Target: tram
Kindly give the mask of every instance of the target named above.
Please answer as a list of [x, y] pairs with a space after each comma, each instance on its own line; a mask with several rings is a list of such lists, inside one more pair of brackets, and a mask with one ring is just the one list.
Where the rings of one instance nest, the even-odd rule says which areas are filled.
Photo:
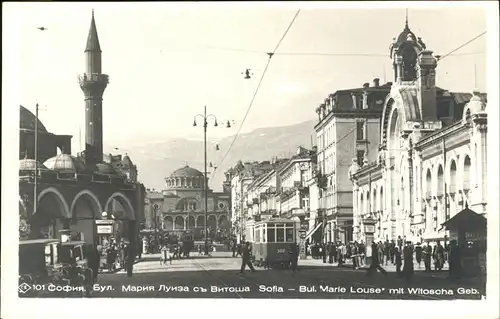
[[291, 250], [293, 249], [297, 249], [296, 242], [296, 222], [290, 219], [278, 218], [273, 218], [268, 220], [257, 222], [254, 226], [253, 231], [252, 250], [254, 258], [253, 262], [257, 267], [276, 268], [288, 268], [292, 257]]

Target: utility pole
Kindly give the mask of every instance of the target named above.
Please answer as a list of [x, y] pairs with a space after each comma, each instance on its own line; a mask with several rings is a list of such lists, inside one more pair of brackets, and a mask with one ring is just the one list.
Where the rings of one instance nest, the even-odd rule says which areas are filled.
[[[205, 104], [204, 109], [204, 113], [195, 115], [193, 122], [193, 126], [197, 126], [196, 119], [199, 115], [203, 120], [204, 142], [204, 181], [203, 185], [204, 195], [204, 229], [205, 255], [208, 255], [208, 227], [207, 223], [208, 211], [208, 185], [207, 162], [207, 138], [208, 118], [212, 117], [214, 120], [214, 127], [218, 126], [217, 118], [212, 114], [207, 114], [207, 109]], [[228, 120], [226, 127], [230, 128], [231, 126]]]
[[34, 128], [35, 126], [34, 139], [34, 158], [35, 162], [34, 175], [34, 195], [33, 204], [34, 202], [33, 209], [33, 215], [36, 214], [37, 208], [37, 194], [38, 172], [38, 123], [39, 109], [39, 105], [37, 102], [36, 106], [35, 115], [35, 121]]

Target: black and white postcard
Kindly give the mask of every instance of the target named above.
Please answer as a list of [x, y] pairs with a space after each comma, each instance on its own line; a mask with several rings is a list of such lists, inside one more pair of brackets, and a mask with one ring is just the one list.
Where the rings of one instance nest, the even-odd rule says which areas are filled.
[[[108, 3], [4, 3], [3, 17], [2, 198], [2, 281], [3, 317], [70, 316], [70, 312], [96, 311], [95, 316], [135, 317], [149, 314], [151, 299], [167, 317], [199, 312], [201, 316], [273, 316], [344, 315], [352, 317], [379, 314], [445, 318], [452, 314], [475, 318], [496, 318], [498, 300], [498, 3], [464, 2], [438, 3], [396, 2], [184, 3], [128, 2]], [[230, 299], [253, 299], [233, 306]]]

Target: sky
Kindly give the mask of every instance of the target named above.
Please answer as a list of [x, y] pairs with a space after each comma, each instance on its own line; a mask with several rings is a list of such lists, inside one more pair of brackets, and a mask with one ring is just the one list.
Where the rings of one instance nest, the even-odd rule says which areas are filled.
[[[40, 119], [50, 132], [74, 135], [72, 148], [74, 152], [82, 149], [84, 133], [84, 100], [76, 76], [84, 71], [84, 51], [93, 7], [103, 56], [103, 72], [111, 77], [103, 98], [104, 139], [107, 147], [124, 147], [129, 143], [136, 144], [142, 141], [162, 141], [172, 138], [202, 138], [202, 128], [192, 126], [194, 114], [202, 113], [204, 106], [221, 121], [231, 120], [233, 126], [229, 129], [222, 125], [209, 130], [209, 138], [215, 139], [235, 134], [248, 107], [268, 59], [267, 53], [274, 49], [297, 11], [298, 6], [236, 4], [122, 3], [19, 3], [8, 8], [17, 25], [9, 30], [19, 38], [20, 104], [33, 111], [37, 101], [41, 106]], [[405, 27], [405, 6], [388, 9], [302, 8], [270, 64], [241, 132], [247, 132], [260, 127], [289, 125], [316, 118], [315, 109], [328, 94], [340, 89], [359, 87], [377, 77], [384, 81], [393, 81], [389, 47], [392, 41]], [[470, 6], [408, 8], [409, 27], [436, 54], [445, 55], [487, 29], [484, 9]], [[474, 87], [486, 91], [486, 37], [483, 36], [440, 62], [437, 69], [437, 85], [451, 91], [471, 92]], [[242, 74], [248, 67], [254, 75], [246, 81]], [[36, 28], [42, 26], [48, 29], [42, 32]]]

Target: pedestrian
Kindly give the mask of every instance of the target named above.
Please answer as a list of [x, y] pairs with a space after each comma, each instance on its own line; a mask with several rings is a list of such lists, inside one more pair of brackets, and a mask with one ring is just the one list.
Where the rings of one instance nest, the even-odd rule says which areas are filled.
[[407, 242], [404, 248], [403, 253], [404, 263], [403, 270], [403, 274], [406, 279], [406, 280], [410, 280], [414, 273], [413, 256], [413, 250], [411, 244], [412, 243]]
[[384, 245], [382, 241], [380, 240], [378, 243], [378, 251], [380, 263], [382, 266], [384, 263]]
[[401, 252], [399, 249], [399, 247], [395, 246], [394, 249], [394, 255], [396, 268], [396, 272], [398, 277], [401, 277], [402, 273], [401, 269], [402, 265], [402, 257]]
[[361, 241], [358, 248], [359, 260], [360, 261], [359, 266], [361, 267], [365, 265], [366, 247], [364, 243], [364, 241]]
[[334, 261], [333, 255], [334, 257], [334, 251], [335, 247], [333, 243], [331, 242], [330, 241], [328, 248], [328, 262], [331, 264], [333, 264], [333, 259]]
[[322, 246], [321, 250], [322, 254], [323, 263], [326, 263], [327, 261], [327, 248], [326, 244], [323, 243]]
[[236, 254], [237, 246], [235, 241], [233, 241], [231, 249], [232, 251], [232, 257], [236, 257]]
[[289, 250], [290, 256], [291, 268], [293, 271], [294, 274], [297, 271], [299, 271], [298, 266], [299, 248], [297, 244], [292, 243], [290, 246], [290, 252]]
[[387, 265], [389, 260], [390, 260], [390, 244], [388, 240], [386, 240], [384, 244], [384, 249], [385, 261], [385, 265]]
[[387, 276], [387, 274], [386, 270], [381, 267], [379, 257], [377, 245], [374, 241], [371, 246], [372, 252], [371, 264], [367, 271], [367, 276], [371, 276], [372, 274], [378, 270], [386, 276]]
[[168, 257], [168, 251], [166, 245], [163, 245], [161, 249], [161, 251], [160, 264], [165, 265], [167, 263]]
[[440, 271], [441, 271], [444, 265], [444, 249], [440, 242], [441, 241], [437, 241], [436, 246], [434, 246], [433, 253], [432, 253], [434, 258], [435, 270]]
[[356, 270], [357, 270], [359, 266], [358, 261], [358, 247], [356, 241], [352, 246], [352, 252], [351, 250], [352, 255], [351, 256], [353, 265], [353, 269]]
[[390, 256], [391, 262], [394, 266], [395, 265], [395, 261], [396, 249], [397, 246], [394, 240], [392, 240], [390, 244]]
[[425, 271], [427, 272], [431, 272], [431, 267], [432, 253], [432, 249], [428, 241], [426, 244], [426, 245], [423, 250], [424, 258]]
[[418, 268], [420, 268], [422, 259], [422, 250], [423, 252], [420, 242], [418, 242], [415, 247], [415, 255], [416, 261], [418, 265]]
[[452, 279], [460, 279], [462, 271], [461, 258], [461, 252], [460, 248], [457, 244], [457, 240], [451, 240], [449, 246], [449, 278]]
[[92, 276], [93, 274], [92, 282], [94, 282], [97, 278], [99, 269], [100, 261], [100, 254], [98, 250], [94, 245], [91, 244], [86, 246], [89, 252], [88, 259], [89, 268], [92, 270]]
[[251, 262], [251, 252], [250, 243], [248, 242], [246, 242], [244, 247], [242, 249], [242, 263], [240, 271], [240, 273], [244, 273], [246, 266], [247, 266], [252, 270], [250, 271], [255, 272], [256, 271]]

